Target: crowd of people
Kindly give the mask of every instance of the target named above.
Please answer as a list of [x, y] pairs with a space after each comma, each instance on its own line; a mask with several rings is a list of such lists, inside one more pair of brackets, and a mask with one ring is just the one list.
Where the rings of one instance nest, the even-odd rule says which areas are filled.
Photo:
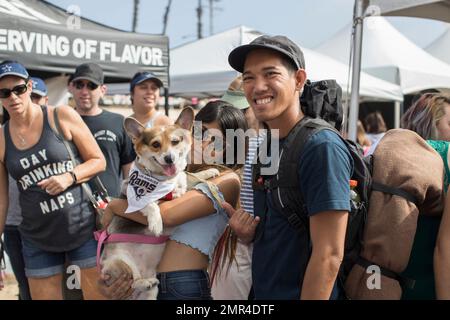
[[[221, 173], [207, 182], [200, 182], [178, 198], [160, 202], [159, 207], [164, 227], [174, 227], [157, 268], [158, 300], [265, 299], [342, 299], [346, 296], [340, 279], [351, 201], [350, 182], [355, 169], [353, 158], [339, 133], [332, 130], [321, 130], [311, 136], [302, 147], [301, 155], [285, 168], [299, 182], [293, 187], [302, 203], [302, 228], [294, 228], [281, 207], [275, 204], [271, 188], [272, 176], [257, 176], [255, 172], [259, 149], [265, 141], [277, 139], [281, 150], [266, 155], [266, 165], [277, 162], [285, 147], [293, 145], [289, 135], [306, 119], [299, 102], [307, 79], [307, 66], [301, 48], [284, 36], [260, 36], [249, 44], [237, 47], [229, 55], [229, 65], [241, 75], [232, 82], [220, 99], [211, 101], [196, 113], [195, 120], [201, 123], [201, 136], [192, 135], [202, 154], [212, 150], [214, 164], [202, 157], [201, 163], [189, 163], [186, 171], [195, 173], [214, 166]], [[48, 105], [48, 91], [42, 79], [31, 77], [25, 67], [15, 60], [0, 63], [0, 101], [6, 113], [0, 132], [0, 231], [18, 283], [20, 299], [128, 299], [133, 293], [133, 280], [126, 271], [111, 282], [111, 275], [100, 273], [97, 268], [96, 212], [83, 186], [88, 182], [93, 193], [101, 192], [91, 178], [99, 177], [109, 195], [104, 217], [119, 216], [146, 225], [148, 221], [143, 212], [126, 213], [127, 199], [120, 197], [120, 185], [128, 175], [136, 156], [133, 142], [123, 126], [124, 116], [101, 109], [98, 102], [107, 92], [102, 69], [93, 62], [77, 66], [70, 78], [68, 86], [76, 107]], [[404, 274], [416, 280], [416, 287], [403, 290], [403, 299], [450, 299], [450, 199], [446, 198], [441, 215], [435, 218], [419, 215], [411, 258]], [[442, 157], [444, 168], [443, 192], [447, 192], [450, 174], [448, 162], [450, 134], [450, 98], [440, 93], [428, 93], [419, 97], [402, 117], [402, 127], [417, 133]], [[132, 117], [148, 128], [170, 125], [174, 122], [157, 109], [163, 83], [152, 72], [137, 72], [130, 82]], [[372, 155], [388, 130], [381, 113], [375, 111], [358, 124], [358, 142], [366, 156]], [[67, 266], [76, 266], [80, 269], [79, 286], [69, 287]], [[252, 133], [244, 139], [226, 139], [228, 130]], [[226, 142], [221, 150], [211, 149], [218, 137]], [[239, 161], [238, 146], [245, 146], [245, 161]], [[73, 147], [75, 162], [71, 158], [66, 141]], [[217, 186], [217, 197], [211, 189], [210, 183]], [[207, 133], [212, 130], [219, 133], [219, 137]], [[196, 157], [194, 147], [190, 158]]]

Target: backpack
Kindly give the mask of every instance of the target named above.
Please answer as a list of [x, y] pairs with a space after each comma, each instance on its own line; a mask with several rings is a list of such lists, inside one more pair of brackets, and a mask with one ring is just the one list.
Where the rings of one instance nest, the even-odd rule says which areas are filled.
[[[365, 268], [375, 264], [359, 256], [363, 244], [364, 228], [368, 213], [370, 194], [374, 190], [403, 197], [412, 202], [416, 201], [414, 196], [398, 188], [391, 187], [372, 181], [372, 162], [371, 157], [364, 157], [361, 147], [352, 141], [344, 139], [336, 128], [342, 125], [342, 112], [340, 88], [335, 81], [326, 80], [318, 83], [310, 83], [303, 95], [301, 100], [306, 105], [302, 107], [306, 116], [296, 124], [285, 139], [284, 145], [280, 151], [280, 160], [277, 174], [266, 176], [260, 174], [265, 162], [264, 155], [258, 150], [257, 161], [253, 164], [252, 173], [252, 186], [254, 190], [270, 190], [270, 194], [274, 208], [285, 216], [290, 225], [301, 232], [309, 232], [309, 223], [306, 206], [299, 189], [299, 183], [297, 174], [291, 174], [297, 171], [298, 161], [303, 151], [304, 146], [311, 136], [323, 130], [329, 130], [335, 132], [346, 146], [353, 160], [354, 168], [351, 179], [358, 182], [356, 190], [360, 198], [359, 203], [351, 200], [345, 240], [344, 258], [338, 276], [339, 285], [343, 289], [346, 278], [352, 268], [357, 263]], [[382, 274], [398, 281], [403, 285], [409, 287], [413, 286], [413, 281], [385, 268], [379, 268]], [[269, 150], [271, 141], [270, 129], [266, 137], [259, 150]], [[320, 98], [314, 98], [315, 92], [319, 92]], [[332, 95], [328, 95], [328, 84]], [[322, 117], [327, 118], [330, 122], [325, 121]], [[314, 90], [317, 86], [321, 90]], [[259, 234], [257, 229], [256, 239]]]
[[312, 118], [321, 118], [330, 124], [339, 131], [341, 130], [343, 119], [342, 94], [342, 90], [335, 80], [324, 80], [313, 82], [307, 80], [304, 86], [302, 95], [300, 98], [300, 103], [303, 114]]

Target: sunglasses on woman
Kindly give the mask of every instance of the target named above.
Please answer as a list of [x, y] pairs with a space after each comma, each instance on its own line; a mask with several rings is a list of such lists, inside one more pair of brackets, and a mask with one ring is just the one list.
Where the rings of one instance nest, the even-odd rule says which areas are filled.
[[98, 88], [98, 85], [92, 82], [83, 83], [82, 81], [75, 81], [74, 84], [75, 88], [79, 90], [83, 89], [85, 86], [91, 91], [92, 91]]
[[211, 129], [211, 130], [206, 127], [202, 126], [200, 131], [199, 129], [201, 128], [193, 128], [193, 138], [199, 141], [211, 143], [213, 143], [218, 139], [224, 139], [222, 135], [218, 136], [217, 133], [217, 129]]
[[7, 88], [0, 89], [0, 99], [4, 99], [10, 97], [13, 92], [16, 96], [18, 96], [24, 94], [27, 90], [27, 83], [23, 83], [25, 84], [18, 85], [14, 87], [11, 89], [5, 89]]

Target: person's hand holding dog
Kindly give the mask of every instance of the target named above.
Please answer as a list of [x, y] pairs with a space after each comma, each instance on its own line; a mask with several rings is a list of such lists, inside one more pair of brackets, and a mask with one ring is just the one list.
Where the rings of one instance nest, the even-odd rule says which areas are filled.
[[111, 283], [111, 279], [110, 275], [106, 274], [101, 274], [98, 283], [98, 288], [101, 294], [110, 300], [124, 300], [131, 296], [134, 290], [132, 287], [133, 279], [130, 275], [124, 273]]
[[246, 212], [242, 209], [235, 210], [231, 205], [226, 202], [223, 202], [222, 205], [226, 211], [229, 217], [229, 225], [240, 241], [244, 243], [248, 244], [252, 242], [254, 238], [257, 226], [260, 220], [259, 216], [254, 216]]

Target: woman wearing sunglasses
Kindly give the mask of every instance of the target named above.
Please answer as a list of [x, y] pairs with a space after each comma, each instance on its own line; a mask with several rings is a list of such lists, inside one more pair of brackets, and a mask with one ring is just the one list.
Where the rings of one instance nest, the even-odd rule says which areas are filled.
[[16, 180], [20, 195], [20, 206], [22, 210], [23, 220], [19, 228], [23, 241], [23, 256], [32, 299], [62, 299], [61, 280], [66, 257], [72, 266], [73, 273], [67, 284], [72, 288], [79, 288], [80, 284], [75, 278], [81, 279], [81, 287], [85, 299], [101, 298], [97, 291], [96, 284], [97, 276], [95, 267], [96, 243], [92, 236], [95, 225], [95, 217], [89, 201], [83, 193], [80, 184], [105, 169], [105, 159], [89, 130], [76, 112], [68, 106], [62, 106], [57, 109], [61, 132], [65, 139], [73, 141], [79, 152], [76, 156], [80, 164], [72, 164], [68, 152], [55, 128], [54, 117], [54, 107], [34, 104], [31, 99], [32, 84], [27, 71], [21, 64], [11, 61], [0, 63], [0, 102], [9, 114], [10, 119], [0, 131], [0, 236], [3, 232], [8, 202], [8, 173]]

